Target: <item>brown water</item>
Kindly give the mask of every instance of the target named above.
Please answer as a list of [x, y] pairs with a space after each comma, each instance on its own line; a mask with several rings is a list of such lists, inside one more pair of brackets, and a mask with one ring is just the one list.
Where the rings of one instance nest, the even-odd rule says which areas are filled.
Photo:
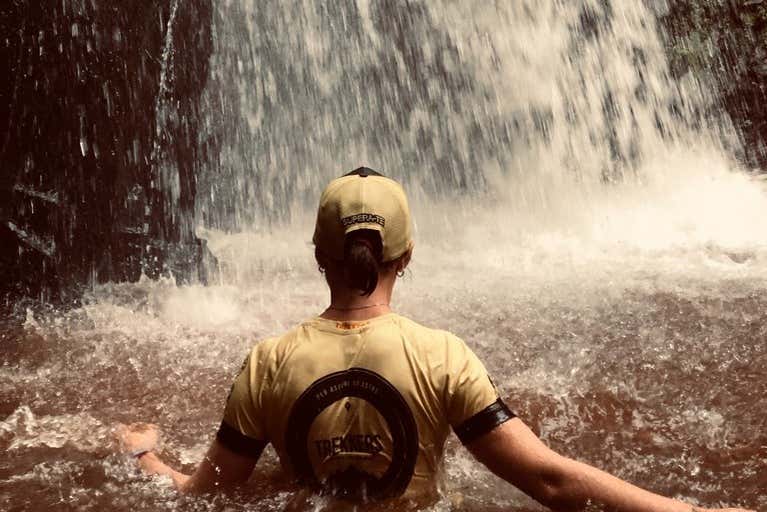
[[[654, 491], [705, 505], [736, 504], [757, 508], [767, 506], [767, 282], [758, 255], [742, 256], [740, 264], [728, 256], [711, 252], [701, 265], [721, 265], [716, 278], [693, 267], [665, 275], [640, 268], [618, 270], [598, 261], [601, 271], [573, 264], [544, 278], [521, 270], [474, 276], [461, 263], [441, 270], [418, 261], [397, 292], [396, 310], [426, 324], [449, 329], [464, 337], [482, 358], [513, 409], [552, 447]], [[1, 336], [0, 393], [0, 509], [8, 510], [282, 510], [296, 495], [280, 477], [274, 453], [268, 450], [246, 491], [214, 497], [177, 497], [166, 481], [140, 476], [131, 460], [115, 454], [108, 431], [116, 423], [140, 420], [158, 423], [164, 431], [163, 451], [170, 462], [190, 472], [201, 457], [217, 427], [230, 381], [248, 347], [260, 338], [277, 333], [322, 309], [325, 299], [320, 276], [311, 269], [308, 256], [303, 267], [260, 275], [256, 286], [177, 287], [169, 281], [103, 286], [88, 294], [83, 306], [66, 311], [27, 311], [21, 325], [7, 320]], [[538, 510], [538, 506], [484, 469], [451, 437], [448, 444], [442, 498], [432, 510]]]

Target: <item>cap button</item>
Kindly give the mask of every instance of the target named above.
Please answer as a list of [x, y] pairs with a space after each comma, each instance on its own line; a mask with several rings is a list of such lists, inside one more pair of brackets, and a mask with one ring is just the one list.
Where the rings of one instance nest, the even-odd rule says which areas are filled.
[[361, 177], [376, 176], [382, 176], [382, 174], [372, 169], [363, 166], [356, 169], [346, 174], [346, 176], [357, 175]]

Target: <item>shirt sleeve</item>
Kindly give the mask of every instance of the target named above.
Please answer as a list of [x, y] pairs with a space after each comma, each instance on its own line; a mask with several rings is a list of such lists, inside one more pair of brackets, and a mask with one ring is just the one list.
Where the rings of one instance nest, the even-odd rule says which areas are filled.
[[447, 405], [446, 409], [449, 423], [463, 444], [467, 444], [487, 433], [515, 416], [502, 401], [496, 388], [481, 361], [463, 341], [453, 336], [449, 341], [447, 356]]
[[228, 397], [221, 425], [216, 436], [218, 441], [234, 452], [251, 456], [258, 457], [268, 441], [264, 420], [266, 413], [263, 409], [262, 390], [264, 386], [264, 367], [265, 363], [257, 345], [245, 359], [239, 373], [235, 379]]

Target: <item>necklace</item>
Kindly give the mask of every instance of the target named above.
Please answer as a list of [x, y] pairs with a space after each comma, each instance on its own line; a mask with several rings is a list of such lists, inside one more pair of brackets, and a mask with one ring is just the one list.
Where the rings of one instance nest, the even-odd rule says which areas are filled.
[[358, 310], [367, 309], [380, 306], [389, 306], [389, 303], [382, 303], [378, 304], [373, 304], [355, 307], [342, 308], [338, 307], [330, 306], [327, 309], [339, 311], [351, 311]]

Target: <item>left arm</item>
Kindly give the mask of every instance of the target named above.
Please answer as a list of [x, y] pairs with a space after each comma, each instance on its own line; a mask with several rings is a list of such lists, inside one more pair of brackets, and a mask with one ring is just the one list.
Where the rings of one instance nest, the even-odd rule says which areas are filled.
[[165, 475], [171, 478], [176, 489], [183, 493], [203, 493], [217, 489], [231, 487], [244, 482], [249, 478], [257, 462], [263, 447], [256, 453], [243, 454], [235, 452], [228, 448], [217, 439], [213, 441], [203, 460], [197, 467], [193, 474], [187, 475], [175, 470], [162, 461], [153, 449], [157, 441], [158, 435], [157, 427], [153, 425], [135, 424], [128, 427], [122, 427], [116, 432], [127, 452], [146, 451], [136, 457], [143, 471], [151, 475]]
[[264, 375], [269, 375], [269, 364], [273, 359], [263, 352], [269, 350], [270, 344], [259, 343], [246, 358], [228, 396], [222, 422], [217, 434], [206, 455], [192, 475], [186, 475], [175, 470], [163, 462], [154, 451], [159, 435], [158, 426], [139, 423], [128, 427], [120, 426], [116, 432], [125, 450], [138, 458], [139, 465], [146, 473], [170, 476], [179, 492], [205, 492], [235, 485], [246, 481], [250, 476], [264, 448], [268, 444], [264, 419], [268, 415], [260, 400], [265, 379]]

